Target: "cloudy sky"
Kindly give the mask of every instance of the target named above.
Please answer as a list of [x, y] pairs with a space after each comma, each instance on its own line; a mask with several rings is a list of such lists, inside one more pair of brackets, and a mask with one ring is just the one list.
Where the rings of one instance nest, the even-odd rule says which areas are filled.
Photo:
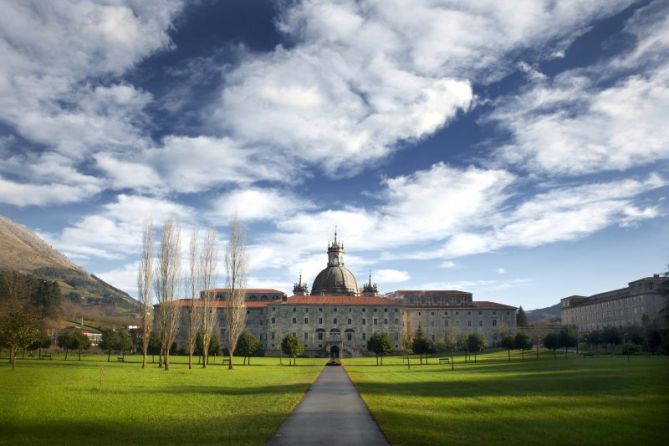
[[472, 291], [476, 298], [535, 308], [550, 305], [569, 294], [588, 294], [624, 286], [629, 281], [665, 270], [669, 257], [669, 4], [664, 1], [587, 0], [467, 1], [411, 0], [327, 1], [167, 0], [0, 1], [0, 213], [36, 231], [75, 262], [133, 295], [142, 224], [149, 218], [158, 223], [175, 216], [185, 232], [215, 226], [223, 243], [232, 217], [237, 214], [247, 228], [251, 267], [249, 285], [290, 291], [301, 270], [308, 284], [327, 261], [324, 252], [336, 224], [347, 249], [346, 264], [362, 282], [370, 270], [381, 289], [445, 288]]

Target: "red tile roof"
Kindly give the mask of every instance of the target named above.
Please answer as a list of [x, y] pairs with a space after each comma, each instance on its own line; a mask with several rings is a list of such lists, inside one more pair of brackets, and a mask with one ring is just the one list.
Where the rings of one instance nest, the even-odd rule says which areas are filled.
[[[245, 301], [244, 306], [249, 309], [264, 308], [271, 301]], [[223, 300], [212, 300], [212, 306], [217, 308], [221, 308], [229, 306], [228, 302]], [[186, 307], [191, 305], [191, 299], [180, 299], [175, 301], [176, 305], [182, 307]], [[192, 303], [196, 306], [202, 306], [203, 302], [201, 299], [197, 299]], [[160, 304], [154, 305], [159, 306]]]
[[358, 296], [336, 295], [322, 295], [304, 296], [298, 295], [296, 296], [287, 297], [287, 303], [280, 300], [268, 302], [271, 305], [291, 304], [308, 305], [375, 305], [398, 306], [401, 304], [394, 300], [383, 297], [375, 296]]
[[460, 294], [469, 295], [472, 293], [463, 291], [455, 290], [398, 290], [391, 292], [387, 293], [386, 296], [393, 295], [424, 295], [447, 294], [455, 294], [462, 295]]
[[[285, 295], [285, 293], [279, 290], [275, 289], [264, 289], [248, 288], [244, 290], [245, 294], [274, 294]], [[211, 291], [218, 292], [227, 292], [230, 290], [227, 288], [215, 288]]]
[[515, 310], [517, 307], [507, 305], [489, 301], [473, 301], [474, 306], [478, 308], [485, 309], [507, 309], [511, 310], [511, 309]]

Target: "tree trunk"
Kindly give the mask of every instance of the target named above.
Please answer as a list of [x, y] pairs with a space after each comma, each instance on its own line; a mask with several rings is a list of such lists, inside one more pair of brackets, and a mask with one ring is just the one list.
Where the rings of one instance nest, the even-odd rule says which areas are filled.
[[508, 361], [510, 361], [510, 349], [508, 349]]
[[147, 352], [145, 351], [143, 351], [142, 368], [146, 368], [147, 360]]
[[189, 351], [188, 358], [188, 366], [189, 370], [192, 369], [192, 352]]
[[228, 369], [231, 370], [234, 368], [233, 363], [233, 356], [232, 352], [229, 352], [229, 362]]
[[63, 360], [67, 361], [67, 358], [69, 349], [67, 347], [65, 350], [65, 359]]
[[383, 363], [383, 355], [382, 353], [380, 361], [382, 367]]
[[475, 350], [474, 355], [474, 363], [478, 362], [477, 361], [477, 353]]
[[111, 349], [109, 349], [108, 352], [108, 362], [110, 362], [111, 353]]
[[14, 347], [10, 347], [10, 362], [12, 370], [13, 372], [15, 369], [16, 353]]
[[81, 361], [81, 348], [78, 348], [78, 360]]
[[202, 355], [203, 362], [202, 363], [202, 367], [205, 368], [206, 368], [208, 361], [208, 351], [204, 351]]

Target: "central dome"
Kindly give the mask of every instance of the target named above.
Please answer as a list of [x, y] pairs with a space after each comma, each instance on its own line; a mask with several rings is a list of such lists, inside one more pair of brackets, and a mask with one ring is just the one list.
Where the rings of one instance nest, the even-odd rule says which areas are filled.
[[354, 295], [359, 295], [357, 282], [355, 276], [348, 269], [343, 266], [328, 266], [317, 275], [312, 285], [311, 295], [329, 295], [333, 294]]
[[335, 228], [334, 241], [327, 246], [328, 262], [327, 267], [318, 274], [315, 279], [312, 286], [311, 295], [328, 295], [332, 294], [347, 295], [359, 295], [357, 282], [354, 275], [345, 267], [343, 255], [344, 253], [344, 245], [337, 240], [337, 233]]

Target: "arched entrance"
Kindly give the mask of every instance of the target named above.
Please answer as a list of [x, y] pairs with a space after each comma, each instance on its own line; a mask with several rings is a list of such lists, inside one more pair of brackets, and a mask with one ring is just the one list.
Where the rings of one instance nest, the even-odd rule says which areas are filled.
[[340, 350], [338, 345], [332, 345], [330, 349], [330, 358], [333, 359], [339, 359], [340, 355]]

